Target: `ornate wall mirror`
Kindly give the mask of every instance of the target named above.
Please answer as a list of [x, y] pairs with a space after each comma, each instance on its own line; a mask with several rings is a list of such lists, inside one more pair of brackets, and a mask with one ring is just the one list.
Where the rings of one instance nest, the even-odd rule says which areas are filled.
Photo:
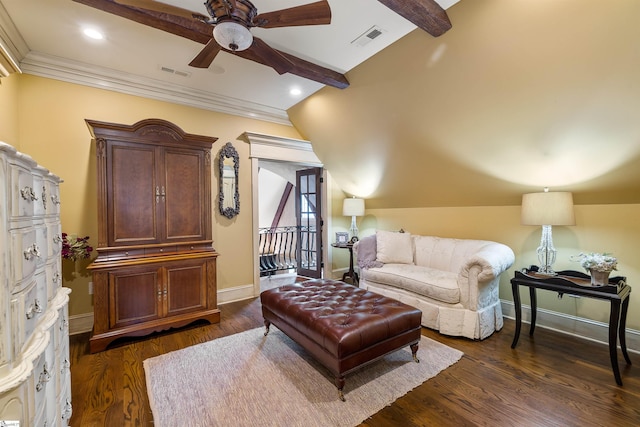
[[229, 141], [219, 152], [219, 209], [221, 214], [226, 217], [231, 219], [238, 214], [240, 210], [238, 182], [239, 158], [237, 151]]

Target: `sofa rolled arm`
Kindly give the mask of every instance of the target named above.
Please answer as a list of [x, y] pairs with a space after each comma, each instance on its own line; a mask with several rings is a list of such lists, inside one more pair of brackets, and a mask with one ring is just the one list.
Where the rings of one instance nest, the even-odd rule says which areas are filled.
[[499, 277], [499, 275], [512, 266], [515, 261], [515, 256], [513, 250], [509, 247], [503, 244], [495, 242], [491, 242], [483, 247], [466, 261], [461, 272], [463, 276], [468, 277], [470, 271], [475, 267], [479, 267], [479, 271], [477, 275], [478, 282], [487, 282]]

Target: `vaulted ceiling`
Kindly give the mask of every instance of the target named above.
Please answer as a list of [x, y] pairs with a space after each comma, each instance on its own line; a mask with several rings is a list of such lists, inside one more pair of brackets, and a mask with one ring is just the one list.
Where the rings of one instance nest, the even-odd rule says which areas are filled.
[[291, 120], [306, 139], [313, 141], [314, 150], [346, 192], [367, 198], [367, 207], [466, 206], [519, 205], [523, 193], [541, 191], [546, 186], [553, 190], [572, 191], [577, 204], [640, 203], [640, 27], [636, 22], [640, 12], [640, 2], [624, 0], [535, 0], [463, 0], [446, 11], [454, 27], [438, 39], [416, 30], [347, 73], [352, 85], [343, 91], [324, 89], [288, 110]]

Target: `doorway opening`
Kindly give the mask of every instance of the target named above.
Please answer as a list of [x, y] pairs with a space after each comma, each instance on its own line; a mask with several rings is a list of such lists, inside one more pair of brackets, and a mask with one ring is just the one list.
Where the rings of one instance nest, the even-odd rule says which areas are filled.
[[247, 132], [238, 138], [250, 144], [250, 154], [252, 173], [254, 243], [254, 296], [260, 295], [260, 281], [273, 288], [273, 279], [294, 281], [299, 275], [310, 277], [328, 277], [325, 269], [328, 252], [327, 245], [327, 230], [330, 225], [327, 214], [330, 210], [327, 194], [327, 175], [322, 164], [313, 152], [310, 142]]

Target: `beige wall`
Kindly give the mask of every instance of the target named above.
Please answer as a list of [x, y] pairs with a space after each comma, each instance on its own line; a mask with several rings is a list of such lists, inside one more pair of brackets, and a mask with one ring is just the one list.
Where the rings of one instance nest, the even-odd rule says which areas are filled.
[[290, 119], [305, 139], [312, 141], [316, 154], [343, 190], [366, 198], [370, 208], [465, 206], [501, 206], [518, 204], [523, 193], [541, 191], [546, 185], [555, 191], [572, 191], [577, 204], [640, 204], [640, 87], [638, 83], [640, 26], [630, 16], [640, 16], [640, 1], [624, 0], [572, 0], [555, 1], [465, 0], [446, 10], [454, 27], [436, 39], [418, 28], [347, 73], [351, 86], [343, 90], [326, 87], [288, 110]]
[[18, 75], [13, 74], [8, 77], [0, 79], [0, 140], [12, 145], [17, 148], [19, 143], [18, 130], [17, 108], [16, 108], [18, 96]]
[[[376, 229], [397, 230], [401, 228], [410, 233], [459, 238], [471, 238], [498, 241], [512, 248], [516, 256], [515, 265], [501, 278], [500, 299], [512, 301], [512, 293], [509, 281], [515, 271], [532, 264], [538, 264], [535, 250], [540, 243], [541, 229], [537, 227], [520, 225], [520, 206], [502, 206], [496, 207], [386, 209], [368, 209], [359, 226], [362, 236], [373, 234]], [[582, 251], [612, 252], [619, 260], [618, 275], [626, 276], [632, 288], [640, 282], [640, 267], [636, 261], [640, 250], [640, 223], [636, 218], [640, 217], [640, 204], [627, 205], [575, 205], [576, 225], [569, 227], [554, 227], [553, 232], [554, 245], [558, 251], [557, 261], [553, 267], [557, 270], [571, 269], [581, 271], [580, 264], [569, 259]], [[609, 303], [583, 298], [578, 299], [568, 298], [558, 299], [555, 293], [538, 291], [538, 308], [608, 323]], [[627, 327], [640, 331], [640, 312], [633, 307], [640, 307], [640, 292], [631, 292]], [[530, 304], [526, 291], [522, 296], [524, 304]], [[342, 203], [336, 199], [335, 204]]]
[[[91, 243], [95, 244], [97, 231], [95, 151], [85, 122], [86, 118], [102, 121], [129, 124], [148, 118], [160, 118], [175, 123], [186, 132], [219, 137], [213, 148], [214, 157], [226, 142], [232, 142], [238, 151], [240, 158], [240, 215], [231, 220], [217, 214], [217, 168], [214, 164], [213, 183], [214, 225], [213, 230], [214, 246], [220, 254], [218, 261], [218, 288], [222, 289], [252, 284], [252, 236], [251, 182], [248, 144], [235, 140], [245, 130], [300, 139], [299, 135], [293, 127], [253, 120], [87, 87], [29, 75], [8, 78], [12, 85], [18, 79], [19, 90], [7, 91], [4, 82], [0, 89], [0, 105], [17, 111], [17, 126], [7, 134], [7, 139], [15, 139], [19, 133], [19, 142], [11, 141], [12, 145], [19, 145], [21, 150], [64, 179], [61, 189], [63, 232], [91, 236]], [[63, 261], [64, 284], [73, 290], [70, 303], [70, 315], [92, 312], [92, 300], [88, 293], [89, 276], [84, 269], [89, 262], [80, 262], [75, 265], [69, 261]], [[4, 111], [3, 107], [2, 127], [4, 132]], [[9, 120], [8, 129], [12, 127]]]

